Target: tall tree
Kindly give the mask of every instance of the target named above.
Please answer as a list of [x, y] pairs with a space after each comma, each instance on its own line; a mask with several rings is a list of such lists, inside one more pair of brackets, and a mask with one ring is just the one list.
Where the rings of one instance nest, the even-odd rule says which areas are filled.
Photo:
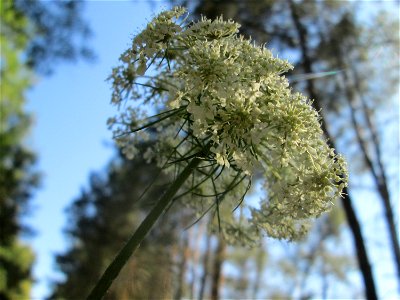
[[0, 258], [0, 299], [29, 298], [30, 289], [32, 282], [31, 269], [34, 258], [32, 250], [27, 246], [21, 243], [18, 236], [24, 228], [19, 219], [22, 213], [26, 212], [28, 202], [34, 189], [37, 185], [38, 179], [37, 173], [32, 169], [35, 161], [35, 155], [23, 142], [30, 124], [30, 116], [24, 112], [25, 92], [31, 83], [31, 75], [28, 68], [24, 65], [20, 58], [27, 43], [27, 39], [19, 35], [8, 34], [7, 30], [11, 28], [19, 28], [25, 26], [26, 19], [17, 20], [15, 12], [8, 9], [7, 3], [1, 2], [1, 33], [0, 37], [1, 51], [1, 74], [0, 87], [1, 91], [0, 122]]
[[212, 279], [211, 294], [210, 298], [213, 300], [217, 300], [220, 299], [220, 295], [221, 291], [220, 290], [222, 285], [223, 279], [222, 267], [225, 259], [226, 253], [226, 243], [222, 237], [223, 236], [218, 236], [217, 243], [217, 245], [214, 252], [214, 263], [212, 273], [211, 275]]
[[[370, 299], [377, 299], [377, 294], [370, 264], [360, 226], [356, 216], [347, 187], [344, 191], [343, 206], [346, 212], [348, 222], [353, 233], [355, 248], [356, 248], [359, 265], [362, 272], [366, 291], [366, 296]], [[308, 33], [306, 28], [302, 23], [300, 19], [300, 12], [299, 5], [290, 0], [288, 0], [292, 21], [295, 26], [298, 42], [301, 50], [302, 62], [301, 62], [303, 69], [306, 74], [312, 74], [317, 71], [313, 67], [313, 62], [310, 54], [311, 50], [308, 45], [309, 41]], [[322, 107], [321, 101], [320, 101], [314, 84], [312, 80], [307, 80], [306, 89], [309, 95], [313, 100], [314, 106], [319, 112]], [[326, 124], [324, 117], [322, 117], [322, 126], [325, 136], [329, 141], [332, 147], [335, 147], [334, 142]]]
[[[370, 173], [374, 181], [375, 187], [382, 201], [398, 278], [400, 284], [400, 247], [389, 189], [389, 184], [382, 150], [381, 139], [376, 122], [376, 114], [374, 110], [379, 108], [382, 95], [391, 96], [397, 91], [393, 87], [398, 86], [399, 76], [398, 72], [394, 72], [398, 63], [381, 66], [378, 70], [374, 70], [369, 61], [374, 58], [377, 50], [385, 47], [386, 51], [380, 54], [380, 58], [385, 60], [385, 55], [399, 53], [399, 39], [392, 28], [398, 28], [399, 24], [387, 13], [382, 12], [375, 17], [374, 23], [384, 28], [384, 34], [374, 35], [358, 27], [354, 15], [346, 12], [332, 29], [330, 35], [326, 37], [321, 35], [320, 57], [324, 58], [330, 68], [335, 69], [341, 68], [346, 70], [336, 76], [336, 85], [342, 93], [342, 98], [346, 103], [350, 113], [350, 119], [358, 146], [361, 151], [361, 162]], [[385, 80], [369, 84], [371, 75], [385, 74]], [[354, 36], [361, 37], [354, 40]]]
[[209, 264], [211, 253], [211, 236], [210, 234], [206, 234], [205, 243], [205, 250], [203, 251], [202, 268], [202, 274], [200, 279], [199, 288], [198, 298], [199, 300], [203, 300], [204, 295], [206, 286], [207, 278], [209, 275]]
[[[34, 190], [38, 183], [38, 174], [34, 169], [35, 155], [24, 142], [30, 127], [30, 115], [25, 112], [26, 91], [32, 86], [33, 74], [38, 71], [49, 71], [53, 69], [54, 60], [78, 57], [73, 52], [78, 50], [79, 46], [70, 39], [71, 35], [82, 34], [87, 37], [88, 32], [79, 14], [79, 6], [69, 1], [48, 6], [39, 1], [8, 0], [0, 2], [1, 23], [0, 42], [1, 47], [0, 86], [1, 93], [0, 112], [0, 239], [0, 299], [29, 299], [32, 280], [31, 269], [34, 257], [31, 249], [20, 241], [19, 234], [32, 231], [19, 221], [21, 216], [29, 210], [29, 201]], [[74, 18], [81, 21], [81, 27], [74, 27]], [[55, 26], [58, 22], [65, 26]]]

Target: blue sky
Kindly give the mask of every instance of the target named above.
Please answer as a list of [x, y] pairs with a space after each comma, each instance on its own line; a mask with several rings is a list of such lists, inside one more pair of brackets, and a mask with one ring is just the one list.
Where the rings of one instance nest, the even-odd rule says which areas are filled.
[[[38, 169], [42, 174], [42, 185], [35, 195], [33, 202], [34, 209], [32, 215], [26, 219], [27, 223], [37, 231], [37, 235], [28, 241], [33, 247], [37, 257], [34, 272], [37, 281], [32, 294], [34, 299], [41, 299], [50, 292], [50, 280], [59, 276], [55, 270], [54, 255], [64, 251], [68, 244], [62, 231], [67, 222], [64, 210], [79, 194], [81, 189], [86, 185], [90, 172], [101, 170], [113, 155], [111, 136], [105, 121], [116, 112], [110, 104], [110, 85], [106, 80], [113, 66], [117, 65], [119, 56], [129, 45], [132, 36], [142, 28], [154, 13], [168, 6], [168, 2], [153, 1], [151, 5], [146, 1], [87, 1], [84, 14], [95, 35], [88, 42], [95, 52], [98, 58], [94, 63], [80, 62], [73, 64], [60, 64], [55, 67], [55, 73], [50, 77], [38, 78], [34, 87], [28, 94], [28, 110], [35, 115], [35, 122], [28, 142], [39, 155]], [[364, 198], [367, 202], [360, 203], [358, 207], [377, 207], [363, 214], [362, 219], [370, 223], [364, 230], [376, 230], [377, 226], [370, 221], [379, 209], [376, 204], [376, 200], [360, 193], [358, 198]], [[371, 253], [372, 262], [380, 262], [383, 256], [390, 260], [390, 252], [375, 247]], [[386, 278], [379, 281], [381, 289], [393, 291], [396, 283], [389, 279], [390, 285], [382, 283]], [[379, 278], [387, 273], [387, 269], [392, 269], [388, 263], [382, 272], [375, 268]], [[380, 221], [378, 229], [386, 230]]]

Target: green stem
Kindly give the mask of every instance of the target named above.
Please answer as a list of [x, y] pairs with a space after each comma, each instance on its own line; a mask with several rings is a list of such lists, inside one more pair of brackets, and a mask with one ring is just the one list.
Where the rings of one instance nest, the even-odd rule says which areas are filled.
[[89, 300], [98, 300], [103, 298], [114, 280], [116, 278], [123, 267], [134, 252], [139, 246], [153, 226], [173, 199], [174, 196], [186, 180], [201, 161], [201, 159], [195, 156], [171, 185], [162, 197], [153, 208], [137, 229], [133, 235], [108, 267], [87, 298]]

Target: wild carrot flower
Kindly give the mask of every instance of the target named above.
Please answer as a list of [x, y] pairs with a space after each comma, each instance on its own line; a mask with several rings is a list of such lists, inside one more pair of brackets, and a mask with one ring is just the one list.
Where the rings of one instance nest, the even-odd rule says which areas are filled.
[[[257, 208], [251, 208], [248, 225], [255, 230], [263, 230], [272, 237], [292, 239], [305, 232], [306, 225], [309, 220], [328, 210], [347, 182], [346, 166], [342, 157], [336, 155], [323, 139], [318, 114], [304, 96], [291, 90], [283, 74], [293, 67], [286, 61], [275, 57], [264, 45], [258, 46], [238, 34], [239, 24], [219, 18], [213, 21], [203, 18], [199, 21], [188, 23], [180, 19], [186, 10], [178, 7], [158, 15], [133, 40], [132, 45], [121, 57], [121, 65], [113, 70], [111, 77], [113, 88], [112, 102], [120, 107], [122, 113], [110, 120], [117, 142], [130, 159], [138, 153], [134, 145], [147, 137], [143, 129], [153, 128], [158, 141], [157, 146], [145, 152], [146, 159], [157, 159], [161, 165], [184, 164], [193, 157], [201, 155], [203, 171], [213, 179], [217, 173], [228, 172], [233, 178], [238, 174], [250, 179], [257, 169], [263, 171], [266, 195]], [[151, 107], [160, 113], [148, 118], [146, 112]], [[213, 186], [215, 194], [220, 194]]]
[[[161, 166], [178, 170], [175, 179], [104, 273], [87, 299], [101, 299], [126, 262], [165, 210], [174, 200], [190, 194], [215, 201], [202, 215], [215, 206], [220, 225], [220, 204], [236, 200], [235, 209], [245, 207], [244, 196], [250, 187], [252, 176], [256, 170], [263, 170], [266, 194], [258, 206], [250, 208], [251, 212], [245, 220], [242, 213], [238, 221], [233, 218], [221, 228], [228, 239], [239, 240], [246, 244], [252, 243], [255, 235], [262, 231], [275, 238], [295, 239], [306, 232], [308, 222], [330, 208], [334, 199], [340, 195], [347, 181], [346, 165], [342, 157], [336, 155], [322, 138], [318, 115], [304, 96], [292, 92], [283, 74], [293, 67], [288, 62], [277, 58], [263, 45], [259, 46], [238, 35], [239, 24], [219, 18], [213, 21], [203, 18], [197, 22], [187, 23], [179, 18], [186, 12], [183, 8], [178, 8], [160, 13], [133, 40], [132, 46], [121, 55], [121, 66], [114, 69], [110, 78], [113, 84], [112, 102], [121, 109], [120, 115], [109, 119], [108, 125], [113, 128], [116, 141], [128, 158], [133, 158], [138, 152], [136, 144], [149, 138], [157, 139], [156, 147], [147, 149], [143, 156], [147, 160], [156, 159]], [[191, 181], [189, 189], [183, 192], [181, 188], [187, 181]], [[145, 112], [151, 110], [160, 112], [148, 118]]]

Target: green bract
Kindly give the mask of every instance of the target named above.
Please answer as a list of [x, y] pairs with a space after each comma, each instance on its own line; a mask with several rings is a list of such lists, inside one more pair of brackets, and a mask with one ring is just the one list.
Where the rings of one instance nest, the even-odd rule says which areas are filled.
[[[263, 229], [272, 237], [292, 239], [303, 233], [309, 219], [315, 217], [328, 210], [347, 182], [345, 161], [332, 150], [322, 138], [318, 115], [306, 98], [300, 94], [292, 92], [283, 74], [292, 68], [288, 62], [274, 57], [270, 51], [263, 46], [258, 46], [238, 35], [239, 24], [219, 18], [213, 21], [203, 18], [197, 22], [188, 24], [178, 19], [186, 12], [183, 8], [175, 8], [171, 11], [163, 12], [153, 19], [142, 32], [135, 37], [131, 47], [121, 57], [121, 65], [114, 69], [111, 77], [113, 84], [113, 102], [122, 108], [122, 114], [109, 120], [117, 141], [129, 158], [137, 153], [135, 145], [149, 137], [142, 129], [151, 128], [157, 131], [157, 145], [147, 150], [144, 156], [148, 159], [157, 159], [160, 165], [181, 165], [202, 152], [203, 163], [197, 168], [205, 179], [211, 179], [217, 205], [226, 194], [215, 186], [216, 174], [226, 172], [233, 178], [251, 177], [255, 170], [262, 170], [265, 178], [266, 195], [258, 207], [252, 209], [246, 226], [256, 230]], [[143, 104], [149, 105], [161, 113], [147, 118]], [[191, 183], [200, 186], [202, 179], [197, 176]], [[227, 184], [228, 189], [234, 187]]]

